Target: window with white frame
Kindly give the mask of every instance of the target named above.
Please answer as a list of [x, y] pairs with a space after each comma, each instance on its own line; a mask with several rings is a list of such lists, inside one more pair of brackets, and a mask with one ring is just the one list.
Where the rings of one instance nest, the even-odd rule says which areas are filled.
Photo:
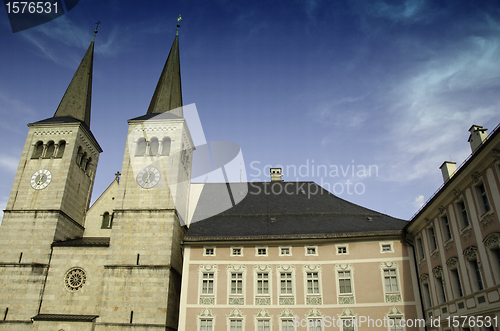
[[458, 298], [463, 297], [463, 292], [460, 279], [459, 270], [457, 269], [452, 269], [454, 270], [450, 270], [450, 274], [452, 283], [452, 289], [453, 287], [455, 297]]
[[243, 256], [243, 251], [241, 247], [232, 247], [231, 250], [231, 256]]
[[419, 260], [421, 260], [425, 258], [423, 243], [421, 238], [419, 237], [420, 238], [416, 238], [417, 255]]
[[499, 247], [500, 239], [500, 233], [494, 232], [487, 235], [483, 241], [485, 245], [489, 250], [488, 250], [490, 262], [495, 279], [497, 281], [497, 285], [500, 281], [500, 245]]
[[466, 206], [464, 200], [462, 199], [456, 203], [457, 215], [458, 213], [461, 225], [461, 227], [462, 229], [468, 227], [470, 223], [469, 222], [468, 214]]
[[440, 218], [443, 237], [444, 242], [445, 242], [452, 238], [452, 235], [448, 217], [446, 214], [445, 214], [440, 217]]
[[257, 295], [269, 295], [269, 273], [265, 272], [258, 272], [257, 275]]
[[384, 271], [384, 275], [385, 289], [387, 293], [394, 292], [398, 292], [399, 290], [397, 275], [397, 271], [394, 267], [390, 269], [385, 269]]
[[475, 186], [479, 202], [480, 210], [481, 214], [483, 214], [491, 210], [491, 208], [486, 190], [485, 186], [483, 182], [482, 182]]
[[291, 251], [291, 247], [280, 247], [279, 254], [281, 256], [290, 256], [292, 255]]
[[268, 251], [267, 247], [256, 247], [256, 256], [266, 256], [268, 255]]
[[336, 254], [339, 255], [343, 255], [348, 254], [348, 249], [347, 245], [337, 245], [336, 247], [337, 251]]
[[432, 226], [427, 229], [429, 239], [429, 243], [431, 250], [431, 252], [437, 249], [437, 242], [436, 240], [434, 227]]
[[478, 259], [477, 248], [472, 245], [464, 250], [463, 256], [464, 255], [469, 264], [469, 275], [473, 289], [473, 291], [479, 291], [484, 289], [484, 284], [482, 278], [481, 272]]
[[215, 256], [215, 247], [204, 247], [204, 254], [202, 255], [207, 256]]
[[257, 320], [257, 331], [270, 331], [270, 320], [268, 319], [261, 319]]
[[293, 320], [291, 319], [282, 319], [281, 322], [281, 330], [279, 331], [295, 331], [295, 329], [293, 325]]
[[320, 293], [319, 284], [319, 276], [318, 272], [308, 272], [307, 275], [307, 293], [310, 294], [318, 294]]
[[243, 274], [240, 272], [234, 272], [232, 273], [231, 274], [231, 295], [242, 295], [243, 293]]
[[281, 273], [280, 274], [280, 294], [283, 295], [293, 295], [292, 272], [283, 272]]
[[402, 318], [400, 317], [389, 317], [389, 327], [390, 331], [403, 331], [402, 320]]
[[346, 318], [342, 319], [342, 331], [355, 331], [354, 326], [355, 325], [354, 320], [353, 318]]
[[212, 272], [204, 272], [202, 276], [202, 289], [201, 294], [204, 295], [213, 295], [214, 293], [214, 273]]
[[243, 323], [242, 319], [230, 319], [229, 323], [230, 325], [230, 331], [242, 331]]
[[306, 256], [317, 256], [318, 254], [317, 246], [306, 246], [305, 248], [305, 252]]
[[308, 320], [308, 331], [322, 331], [322, 319], [319, 318], [313, 319], [312, 318]]
[[339, 293], [342, 294], [352, 294], [351, 277], [351, 272], [350, 270], [348, 271], [340, 271], [338, 272], [339, 286]]
[[393, 250], [392, 244], [390, 243], [380, 243], [380, 249], [381, 253], [395, 252]]
[[429, 275], [427, 274], [425, 274], [421, 276], [420, 281], [422, 285], [422, 292], [424, 304], [425, 309], [432, 307], [432, 303], [429, 285]]
[[439, 299], [439, 300], [441, 304], [446, 302], [446, 295], [444, 281], [442, 276], [437, 278], [436, 279], [437, 286], [436, 286]]
[[213, 329], [213, 320], [211, 319], [200, 319], [200, 331], [212, 331]]

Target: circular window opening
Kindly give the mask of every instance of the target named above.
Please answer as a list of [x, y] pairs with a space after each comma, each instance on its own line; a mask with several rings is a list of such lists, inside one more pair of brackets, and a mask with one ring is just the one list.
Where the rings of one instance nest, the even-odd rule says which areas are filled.
[[65, 284], [68, 289], [72, 291], [76, 291], [82, 288], [86, 281], [86, 274], [84, 270], [80, 268], [72, 268], [66, 273], [65, 280]]

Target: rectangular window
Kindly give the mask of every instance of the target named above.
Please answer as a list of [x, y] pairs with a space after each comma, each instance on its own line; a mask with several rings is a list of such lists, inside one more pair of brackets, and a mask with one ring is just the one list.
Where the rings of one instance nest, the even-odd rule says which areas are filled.
[[350, 271], [341, 271], [338, 273], [339, 279], [339, 288], [340, 294], [350, 294], [352, 293], [351, 280], [351, 275]]
[[280, 274], [281, 286], [281, 294], [283, 295], [292, 294], [292, 273], [282, 273]]
[[454, 293], [456, 298], [464, 296], [463, 295], [463, 293], [460, 280], [459, 273], [458, 269], [453, 269], [455, 270], [450, 270], [451, 277], [452, 281], [452, 286], [454, 290]]
[[352, 319], [343, 319], [342, 322], [342, 331], [354, 331], [354, 329], [355, 321]]
[[306, 254], [309, 255], [316, 255], [316, 247], [307, 247], [306, 250]]
[[457, 204], [461, 218], [462, 224], [462, 228], [469, 226], [469, 223], [467, 211], [464, 201], [461, 201], [457, 203]]
[[260, 295], [268, 295], [269, 293], [269, 274], [267, 273], [257, 273], [257, 294]]
[[430, 290], [428, 283], [424, 283], [426, 284], [423, 284], [424, 292], [424, 297], [426, 308], [428, 308], [432, 307], [432, 301], [431, 297]]
[[200, 331], [212, 331], [212, 320], [210, 319], [201, 319], [200, 322]]
[[281, 327], [282, 325], [281, 331], [295, 331], [293, 325], [293, 321], [290, 319], [284, 319], [282, 320], [281, 321]]
[[319, 276], [317, 272], [313, 272], [311, 273], [307, 273], [307, 293], [310, 294], [319, 294]]
[[258, 320], [257, 323], [257, 331], [270, 331], [270, 320]]
[[236, 295], [241, 295], [242, 293], [243, 284], [241, 283], [243, 282], [242, 275], [243, 277], [242, 273], [232, 273], [231, 276], [231, 294]]
[[214, 256], [215, 254], [215, 249], [213, 248], [205, 248], [205, 255], [208, 256]]
[[475, 260], [471, 261], [470, 262], [470, 263], [472, 267], [473, 275], [472, 275], [475, 279], [475, 281], [477, 285], [477, 290], [481, 290], [484, 288], [481, 276], [478, 262]]
[[418, 238], [416, 239], [417, 243], [417, 248], [418, 256], [420, 260], [424, 258], [425, 258], [424, 250], [422, 240], [421, 238]]
[[214, 274], [212, 273], [203, 273], [202, 288], [202, 294], [214, 294]]
[[446, 242], [448, 240], [452, 238], [452, 236], [449, 221], [447, 215], [443, 215], [441, 218], [441, 225], [442, 223], [444, 241]]
[[321, 331], [322, 329], [322, 319], [309, 319], [308, 322], [309, 330], [312, 331]]
[[390, 244], [383, 244], [382, 247], [382, 251], [385, 252], [390, 252], [392, 249]]
[[258, 248], [257, 251], [257, 255], [260, 256], [266, 256], [267, 254], [267, 248]]
[[286, 256], [291, 255], [291, 249], [288, 247], [283, 247], [281, 248], [280, 249], [280, 255]]
[[339, 247], [338, 248], [338, 252], [336, 253], [341, 254], [347, 254], [347, 247], [343, 246]]
[[385, 288], [387, 293], [388, 292], [399, 292], [397, 280], [396, 269], [386, 269], [388, 270], [384, 270]]
[[439, 298], [439, 300], [441, 304], [446, 302], [446, 296], [444, 284], [443, 279], [441, 276], [440, 278], [436, 278], [437, 286], [437, 290]]
[[401, 324], [401, 318], [399, 317], [391, 317], [390, 320], [389, 324], [390, 328], [390, 331], [403, 331], [403, 328]]
[[428, 229], [429, 240], [431, 248], [431, 251], [433, 251], [437, 249], [437, 244], [435, 236], [435, 232], [433, 227], [432, 227]]
[[489, 202], [485, 188], [484, 184], [482, 183], [477, 186], [476, 187], [477, 190], [480, 198], [481, 208], [483, 213], [489, 212], [491, 208]]
[[242, 320], [230, 320], [230, 331], [242, 331]]
[[235, 256], [240, 256], [242, 255], [242, 251], [241, 248], [232, 248], [232, 255]]

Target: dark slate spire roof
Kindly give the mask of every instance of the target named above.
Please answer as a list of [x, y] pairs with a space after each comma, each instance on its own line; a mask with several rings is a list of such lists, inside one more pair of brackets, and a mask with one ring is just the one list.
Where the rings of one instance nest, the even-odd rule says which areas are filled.
[[[184, 241], [227, 240], [237, 240], [311, 238], [325, 238], [394, 235], [399, 235], [407, 222], [354, 204], [337, 197], [313, 182], [253, 182], [251, 183], [206, 184], [196, 208], [194, 217]], [[214, 216], [205, 219], [204, 211], [211, 210], [211, 206], [224, 204], [224, 199], [228, 200], [233, 207]], [[242, 200], [235, 205], [229, 200], [228, 185], [234, 201]], [[241, 200], [243, 193], [248, 188], [248, 194]]]
[[148, 114], [165, 112], [182, 106], [182, 99], [179, 52], [179, 45], [178, 36], [176, 35], [169, 54], [154, 93], [149, 107], [147, 113]]
[[91, 99], [92, 89], [93, 54], [94, 52], [94, 41], [92, 41], [89, 46], [86, 53], [81, 62], [61, 101], [53, 117], [65, 117], [70, 116], [84, 123], [88, 127], [90, 127]]

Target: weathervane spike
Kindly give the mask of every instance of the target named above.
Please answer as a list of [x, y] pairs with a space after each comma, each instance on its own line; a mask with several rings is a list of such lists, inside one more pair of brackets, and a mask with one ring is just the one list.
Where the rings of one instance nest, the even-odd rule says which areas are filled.
[[178, 34], [180, 26], [180, 22], [182, 19], [181, 14], [179, 14], [179, 17], [177, 19], [178, 23], [177, 25], [177, 29], [176, 36], [178, 36]]
[[95, 37], [98, 32], [98, 28], [99, 24], [103, 23], [100, 21], [99, 21], [95, 23], [96, 25], [96, 30], [95, 28], [94, 33], [93, 42], [95, 39]]

